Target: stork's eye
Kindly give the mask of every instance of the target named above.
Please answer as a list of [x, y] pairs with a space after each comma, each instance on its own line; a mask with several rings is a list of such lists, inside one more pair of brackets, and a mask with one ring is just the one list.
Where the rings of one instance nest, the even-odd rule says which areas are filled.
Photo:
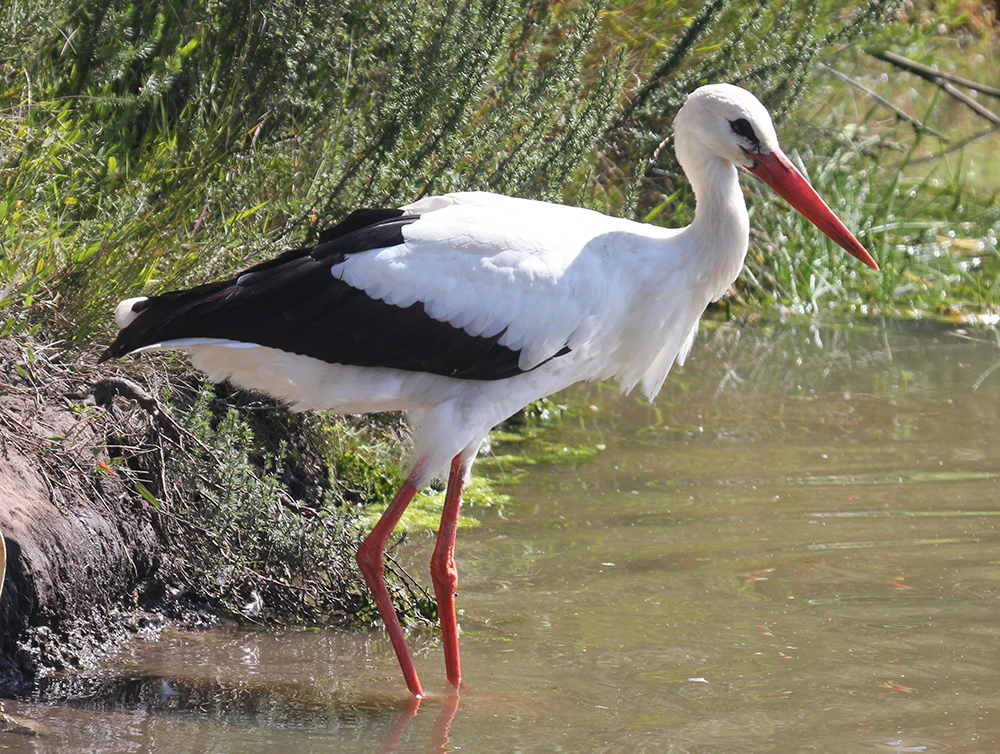
[[730, 121], [731, 130], [737, 135], [751, 143], [755, 149], [760, 148], [760, 141], [749, 121], [743, 118]]

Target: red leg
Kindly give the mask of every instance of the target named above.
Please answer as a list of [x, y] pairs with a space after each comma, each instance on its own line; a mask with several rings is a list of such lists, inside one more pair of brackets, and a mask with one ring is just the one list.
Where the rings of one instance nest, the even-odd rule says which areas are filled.
[[455, 598], [458, 580], [457, 570], [454, 561], [454, 552], [458, 520], [465, 478], [471, 459], [459, 454], [452, 461], [442, 517], [435, 548], [431, 561], [431, 573], [437, 602], [444, 649], [447, 679], [456, 690], [461, 686], [458, 629], [455, 607]]
[[393, 530], [418, 489], [414, 481], [419, 473], [419, 464], [403, 484], [399, 491], [376, 525], [359, 547], [356, 557], [357, 562], [378, 609], [403, 673], [408, 689], [416, 698], [423, 698], [424, 694], [405, 640], [404, 634], [384, 579], [384, 553], [387, 542]]

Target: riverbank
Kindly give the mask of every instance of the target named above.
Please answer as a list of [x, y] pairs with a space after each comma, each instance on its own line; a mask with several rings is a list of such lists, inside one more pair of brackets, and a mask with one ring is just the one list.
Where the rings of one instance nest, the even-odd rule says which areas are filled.
[[[245, 429], [235, 402], [211, 408], [188, 399], [187, 408], [162, 401], [155, 391], [132, 380], [160, 378], [133, 368], [128, 377], [114, 368], [96, 365], [94, 354], [44, 347], [27, 339], [4, 338], [0, 340], [0, 525], [7, 549], [4, 589], [0, 601], [0, 695], [27, 693], [40, 676], [86, 669], [126, 639], [171, 625], [202, 626], [239, 617], [243, 622], [332, 624], [364, 621], [365, 604], [350, 564], [353, 532], [344, 522], [353, 514], [330, 503], [331, 482], [324, 464], [295, 442], [308, 425], [268, 406], [266, 434], [289, 450], [282, 455], [220, 454], [234, 432]], [[295, 554], [279, 551], [279, 536], [300, 537]], [[260, 501], [259, 488], [266, 488], [282, 509]], [[274, 475], [280, 475], [284, 493], [275, 492]], [[178, 404], [183, 382], [172, 383]], [[256, 447], [252, 437], [242, 434], [243, 443]], [[355, 484], [346, 470], [341, 484]], [[189, 425], [204, 421], [203, 432]]]
[[25, 691], [39, 674], [85, 668], [112, 646], [137, 632], [161, 623], [162, 619], [144, 609], [144, 599], [165, 563], [153, 515], [118, 474], [110, 473], [104, 446], [115, 425], [108, 414], [94, 405], [91, 390], [97, 371], [66, 362], [63, 354], [41, 352], [11, 339], [0, 340], [0, 454], [0, 528], [7, 543], [7, 571], [0, 609], [0, 689], [5, 693]]

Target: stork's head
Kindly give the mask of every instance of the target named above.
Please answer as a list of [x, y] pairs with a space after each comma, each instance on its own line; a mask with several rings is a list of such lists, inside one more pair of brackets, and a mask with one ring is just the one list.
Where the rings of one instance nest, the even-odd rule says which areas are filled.
[[678, 150], [687, 149], [724, 158], [736, 165], [750, 169], [756, 161], [754, 155], [769, 154], [778, 148], [777, 136], [768, 111], [756, 97], [742, 88], [728, 84], [702, 86], [690, 94], [677, 116], [675, 127]]
[[692, 180], [708, 161], [721, 159], [735, 166], [742, 167], [759, 177], [828, 236], [854, 256], [876, 271], [878, 266], [869, 254], [824, 202], [779, 147], [776, 133], [768, 111], [756, 97], [742, 88], [728, 84], [717, 84], [700, 87], [688, 96], [675, 121], [675, 143], [678, 159]]

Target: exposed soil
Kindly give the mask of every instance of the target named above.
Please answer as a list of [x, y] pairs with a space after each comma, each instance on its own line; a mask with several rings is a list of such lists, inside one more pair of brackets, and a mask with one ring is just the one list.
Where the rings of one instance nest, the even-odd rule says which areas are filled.
[[[154, 630], [166, 620], [162, 607], [168, 598], [170, 563], [163, 553], [154, 510], [107, 463], [106, 440], [116, 432], [112, 415], [94, 403], [91, 387], [109, 372], [77, 354], [48, 351], [6, 339], [0, 341], [0, 531], [6, 540], [7, 566], [0, 606], [0, 695], [29, 692], [40, 675], [89, 667], [108, 650], [139, 631]], [[147, 611], [155, 600], [157, 610]]]
[[[258, 624], [345, 624], [369, 614], [361, 580], [352, 565], [355, 543], [348, 521], [356, 498], [372, 497], [366, 469], [332, 478], [327, 460], [313, 444], [326, 442], [321, 420], [291, 413], [273, 401], [216, 386], [208, 405], [209, 427], [196, 421], [200, 382], [188, 372], [169, 373], [160, 366], [96, 364], [96, 353], [48, 348], [8, 338], [0, 340], [0, 531], [6, 544], [6, 573], [0, 598], [0, 696], [42, 695], [59, 676], [96, 667], [105, 655], [139, 633], [155, 633], [170, 623], [192, 628], [230, 619]], [[222, 428], [234, 411], [249, 435], [225, 434]], [[409, 592], [399, 598], [404, 607], [419, 600]], [[157, 397], [170, 394], [172, 409]], [[185, 422], [201, 428], [195, 436]]]

